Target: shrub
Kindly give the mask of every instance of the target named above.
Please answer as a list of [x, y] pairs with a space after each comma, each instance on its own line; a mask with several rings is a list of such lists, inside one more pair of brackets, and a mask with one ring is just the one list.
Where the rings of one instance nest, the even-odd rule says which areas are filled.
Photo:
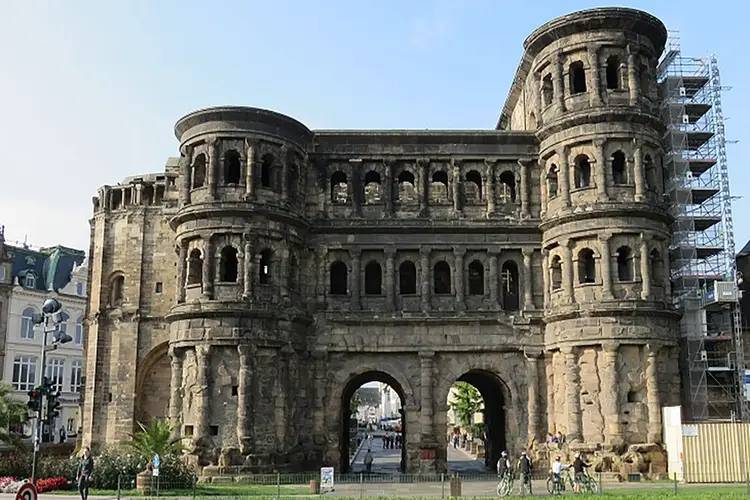
[[30, 477], [32, 460], [32, 453], [13, 453], [9, 455], [0, 456], [0, 476], [8, 476], [18, 478], [26, 478]]
[[53, 477], [55, 478], [43, 479], [38, 480], [36, 484], [38, 493], [50, 492], [55, 490], [68, 488], [70, 483], [67, 478], [63, 477]]
[[71, 482], [75, 481], [78, 464], [77, 458], [47, 457], [40, 459], [38, 477], [41, 478], [57, 478], [61, 477], [66, 479]]

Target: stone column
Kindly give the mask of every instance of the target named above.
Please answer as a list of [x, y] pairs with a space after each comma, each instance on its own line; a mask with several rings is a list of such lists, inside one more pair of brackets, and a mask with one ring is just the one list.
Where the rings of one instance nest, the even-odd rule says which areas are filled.
[[211, 201], [215, 200], [216, 196], [217, 180], [217, 170], [218, 152], [219, 138], [214, 137], [208, 140], [208, 154], [209, 156], [207, 177], [208, 191], [208, 199]]
[[546, 214], [547, 208], [549, 201], [549, 195], [548, 188], [547, 184], [548, 166], [546, 162], [542, 163], [540, 161], [540, 190], [541, 194], [540, 207], [540, 217], [544, 218]]
[[544, 90], [543, 73], [538, 73], [534, 74], [537, 81], [537, 91], [538, 93], [536, 102], [537, 112], [537, 122], [540, 127], [544, 124], [543, 113], [545, 109], [544, 96]]
[[190, 194], [191, 182], [191, 170], [193, 147], [183, 146], [181, 149], [181, 156], [179, 165], [180, 171], [180, 197], [179, 201], [180, 207], [190, 204], [191, 200]]
[[351, 258], [351, 290], [350, 288], [351, 310], [358, 310], [361, 308], [360, 293], [360, 266], [361, 250], [358, 248], [353, 248], [349, 250]]
[[634, 144], [633, 163], [634, 167], [633, 172], [634, 172], [635, 194], [634, 198], [636, 202], [640, 202], [644, 200], [645, 184], [644, 179], [642, 147], [641, 141], [634, 139], [633, 144]]
[[281, 298], [284, 299], [288, 298], [289, 294], [289, 279], [290, 275], [289, 266], [289, 248], [283, 248], [280, 253], [280, 269], [279, 290]]
[[182, 303], [185, 301], [186, 289], [188, 246], [187, 248], [187, 242], [183, 241], [180, 244], [178, 252], [179, 255], [178, 260], [178, 270], [177, 293], [177, 302]]
[[564, 97], [565, 93], [565, 89], [563, 77], [563, 72], [559, 55], [556, 51], [552, 56], [551, 61], [553, 76], [553, 89], [557, 113], [561, 113], [565, 112], [565, 102]]
[[650, 344], [645, 346], [647, 357], [647, 364], [645, 372], [646, 377], [647, 395], [648, 418], [647, 435], [647, 442], [659, 444], [662, 440], [661, 398], [659, 390], [657, 365], [658, 361], [659, 345]]
[[571, 203], [570, 192], [570, 181], [571, 171], [569, 161], [569, 148], [564, 147], [557, 151], [557, 152], [560, 163], [560, 171], [558, 174], [559, 187], [558, 187], [563, 203], [564, 207], [570, 207]]
[[238, 406], [237, 421], [237, 435], [242, 454], [247, 454], [251, 452], [252, 448], [252, 424], [251, 426], [252, 412], [251, 410], [253, 401], [252, 392], [253, 385], [252, 380], [253, 375], [251, 365], [252, 357], [256, 350], [254, 345], [244, 344], [240, 344], [237, 346], [239, 357], [238, 386], [237, 395]]
[[385, 213], [386, 217], [392, 216], [394, 212], [394, 185], [392, 173], [392, 160], [382, 160], [383, 166], [385, 172], [383, 189], [385, 201]]
[[466, 309], [465, 298], [464, 275], [464, 255], [466, 250], [463, 248], [454, 248], [454, 259], [455, 291], [456, 309], [460, 311]]
[[204, 251], [202, 273], [202, 297], [206, 300], [211, 299], [213, 294], [213, 282], [214, 260], [214, 248], [212, 238], [208, 237], [204, 242]]
[[210, 398], [209, 388], [210, 374], [210, 356], [211, 346], [206, 344], [200, 344], [195, 347], [197, 366], [197, 383], [199, 394], [195, 402], [196, 409], [194, 414], [197, 415], [194, 435], [196, 441], [209, 438]]
[[182, 395], [183, 354], [182, 349], [178, 349], [170, 346], [169, 351], [171, 370], [170, 388], [169, 415], [170, 423], [173, 427], [173, 433], [174, 437], [179, 437], [181, 431], [180, 418], [182, 410], [182, 404], [183, 400]]
[[319, 446], [324, 445], [327, 439], [327, 433], [325, 427], [325, 403], [326, 385], [327, 381], [326, 377], [327, 373], [327, 351], [317, 348], [312, 351], [312, 357], [314, 361], [315, 376], [314, 391], [315, 399], [313, 407], [313, 435], [314, 443]]
[[531, 310], [535, 309], [533, 298], [532, 264], [532, 258], [534, 250], [530, 248], [522, 248], [523, 260], [523, 310]]
[[598, 201], [609, 201], [609, 198], [607, 190], [607, 172], [609, 167], [607, 164], [604, 153], [604, 140], [594, 140], [593, 143], [594, 147], [595, 165], [594, 164], [597, 195]]
[[325, 301], [327, 286], [327, 278], [329, 269], [328, 260], [328, 249], [325, 247], [318, 247], [316, 252], [318, 261], [317, 292], [317, 302], [323, 304]]
[[581, 414], [580, 395], [580, 385], [579, 368], [577, 360], [577, 353], [573, 347], [564, 347], [562, 351], [565, 357], [566, 369], [565, 377], [566, 381], [566, 402], [568, 421], [567, 441], [571, 442], [580, 442], [582, 439]]
[[543, 297], [544, 303], [543, 308], [546, 309], [549, 307], [550, 297], [549, 260], [549, 251], [546, 249], [542, 249], [542, 270], [543, 286], [544, 290], [543, 293]]
[[602, 104], [601, 89], [600, 79], [601, 81], [599, 58], [599, 53], [600, 45], [591, 45], [587, 47], [588, 51], [590, 66], [590, 70], [588, 74], [589, 78], [589, 97], [591, 106], [597, 106]]
[[396, 251], [395, 247], [388, 246], [385, 251], [386, 261], [385, 277], [386, 301], [388, 310], [392, 311], [396, 310], [395, 297], [395, 259]]
[[243, 300], [248, 300], [253, 298], [253, 281], [254, 276], [253, 271], [253, 262], [254, 258], [253, 245], [249, 235], [245, 233], [244, 237], [245, 241], [244, 248], [244, 255], [245, 257], [243, 262], [244, 266], [243, 271], [244, 275], [243, 288]]
[[600, 404], [605, 423], [605, 442], [614, 446], [619, 446], [622, 442], [622, 433], [619, 420], [619, 410], [620, 411], [617, 369], [618, 350], [619, 345], [615, 343], [606, 343], [602, 345], [603, 353], [603, 366], [599, 369], [600, 383]]
[[648, 235], [641, 233], [640, 254], [640, 267], [642, 287], [641, 294], [642, 300], [649, 300], [651, 296], [650, 262], [650, 259], [648, 243]]
[[611, 265], [612, 257], [610, 247], [610, 240], [613, 234], [607, 233], [603, 233], [598, 236], [600, 243], [601, 265], [602, 286], [603, 298], [610, 300], [614, 299], [612, 287], [612, 276]]
[[486, 173], [486, 213], [487, 217], [491, 217], [495, 212], [496, 208], [495, 191], [495, 166], [496, 162], [492, 159], [485, 159]]
[[428, 247], [422, 247], [420, 250], [420, 263], [421, 285], [421, 308], [423, 312], [427, 312], [431, 310], [431, 289], [432, 283], [430, 278], [431, 276], [430, 259], [431, 249]]
[[668, 247], [664, 244], [661, 249], [660, 255], [662, 259], [662, 274], [661, 279], [663, 280], [664, 298], [665, 301], [670, 301], [672, 295], [671, 290], [671, 280], [669, 267], [668, 260]]
[[452, 171], [452, 184], [451, 184], [453, 200], [453, 210], [457, 215], [461, 213], [461, 191], [460, 189], [461, 185], [461, 181], [460, 162], [452, 158], [451, 158], [450, 162]]
[[352, 171], [351, 184], [352, 192], [351, 201], [352, 211], [355, 216], [360, 217], [362, 213], [361, 210], [361, 204], [360, 202], [364, 195], [364, 193], [359, 170], [353, 167]]
[[629, 91], [629, 104], [632, 106], [637, 106], [639, 98], [640, 90], [639, 82], [637, 73], [636, 56], [636, 52], [635, 48], [628, 44], [627, 49], [628, 56], [627, 59], [628, 85]]
[[246, 187], [246, 199], [255, 199], [255, 191], [254, 178], [256, 166], [256, 147], [254, 141], [247, 138], [245, 142], [246, 152]]
[[545, 355], [545, 362], [549, 370], [550, 375], [547, 380], [547, 426], [548, 432], [554, 433], [557, 431], [555, 414], [556, 410], [556, 403], [555, 399], [556, 395], [555, 389], [556, 377], [563, 375], [555, 372], [555, 357], [556, 353], [548, 351]]
[[428, 188], [429, 184], [429, 170], [430, 158], [418, 158], [417, 161], [418, 172], [417, 187], [417, 194], [419, 202], [419, 212], [420, 216], [427, 216], [429, 209], [429, 192]]
[[499, 274], [498, 261], [499, 263], [500, 250], [492, 249], [489, 253], [489, 287], [491, 307], [496, 310], [499, 306]]
[[519, 185], [521, 205], [521, 215], [524, 219], [530, 217], [529, 204], [530, 185], [529, 180], [529, 165], [532, 160], [526, 159], [521, 159], [517, 161], [520, 166], [520, 181]]
[[566, 299], [571, 303], [575, 303], [574, 288], [574, 276], [573, 269], [572, 246], [574, 243], [571, 239], [561, 243], [563, 254], [563, 269], [564, 273], [563, 280], [563, 287]]
[[421, 436], [423, 441], [430, 441], [434, 439], [433, 422], [433, 397], [432, 393], [433, 389], [433, 364], [434, 352], [424, 351], [419, 352], [421, 373], [420, 382], [420, 418]]
[[528, 443], [536, 443], [538, 438], [539, 418], [539, 387], [538, 364], [538, 358], [541, 353], [535, 352], [525, 352], [527, 362], [528, 382]]

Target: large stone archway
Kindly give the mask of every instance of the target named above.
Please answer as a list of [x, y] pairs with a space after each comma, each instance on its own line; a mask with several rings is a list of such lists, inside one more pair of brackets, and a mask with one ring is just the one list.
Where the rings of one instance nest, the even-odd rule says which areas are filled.
[[139, 422], [147, 426], [152, 418], [164, 419], [168, 417], [170, 386], [170, 360], [168, 354], [168, 343], [164, 342], [152, 349], [144, 358], [138, 371], [136, 383], [135, 416], [134, 427]]

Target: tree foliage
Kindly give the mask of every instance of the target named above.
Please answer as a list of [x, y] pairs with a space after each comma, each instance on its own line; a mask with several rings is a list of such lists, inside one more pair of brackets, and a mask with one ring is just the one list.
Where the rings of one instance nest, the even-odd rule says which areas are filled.
[[28, 409], [24, 402], [18, 400], [14, 394], [14, 388], [9, 384], [5, 382], [0, 382], [0, 443], [10, 444], [18, 447], [21, 443], [21, 436], [11, 430], [18, 429], [22, 423], [28, 419]]
[[130, 435], [130, 440], [124, 443], [124, 444], [140, 456], [146, 458], [150, 458], [157, 454], [161, 457], [180, 454], [184, 449], [181, 438], [173, 438], [173, 426], [166, 420], [160, 420], [154, 417], [147, 428], [139, 421], [140, 430]]
[[357, 414], [362, 403], [360, 396], [358, 392], [359, 391], [355, 391], [350, 400], [350, 409], [351, 413], [353, 416]]
[[457, 382], [452, 386], [455, 390], [451, 392], [451, 400], [449, 403], [451, 408], [455, 410], [459, 423], [462, 427], [467, 428], [473, 424], [473, 418], [476, 413], [481, 412], [484, 408], [484, 402], [482, 396], [476, 388], [467, 382]]

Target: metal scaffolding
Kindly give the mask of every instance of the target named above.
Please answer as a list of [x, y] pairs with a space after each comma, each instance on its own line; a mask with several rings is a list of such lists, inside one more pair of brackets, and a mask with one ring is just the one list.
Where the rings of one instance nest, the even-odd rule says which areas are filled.
[[666, 49], [659, 63], [657, 75], [662, 100], [661, 111], [667, 127], [664, 139], [664, 191], [674, 219], [670, 253], [672, 288], [674, 304], [682, 314], [680, 324], [681, 360], [684, 414], [688, 420], [747, 420], [748, 415], [744, 384], [745, 368], [738, 288], [735, 277], [735, 251], [730, 190], [727, 165], [724, 120], [721, 103], [721, 82], [716, 57], [694, 58], [681, 55], [678, 32], [670, 32]]

